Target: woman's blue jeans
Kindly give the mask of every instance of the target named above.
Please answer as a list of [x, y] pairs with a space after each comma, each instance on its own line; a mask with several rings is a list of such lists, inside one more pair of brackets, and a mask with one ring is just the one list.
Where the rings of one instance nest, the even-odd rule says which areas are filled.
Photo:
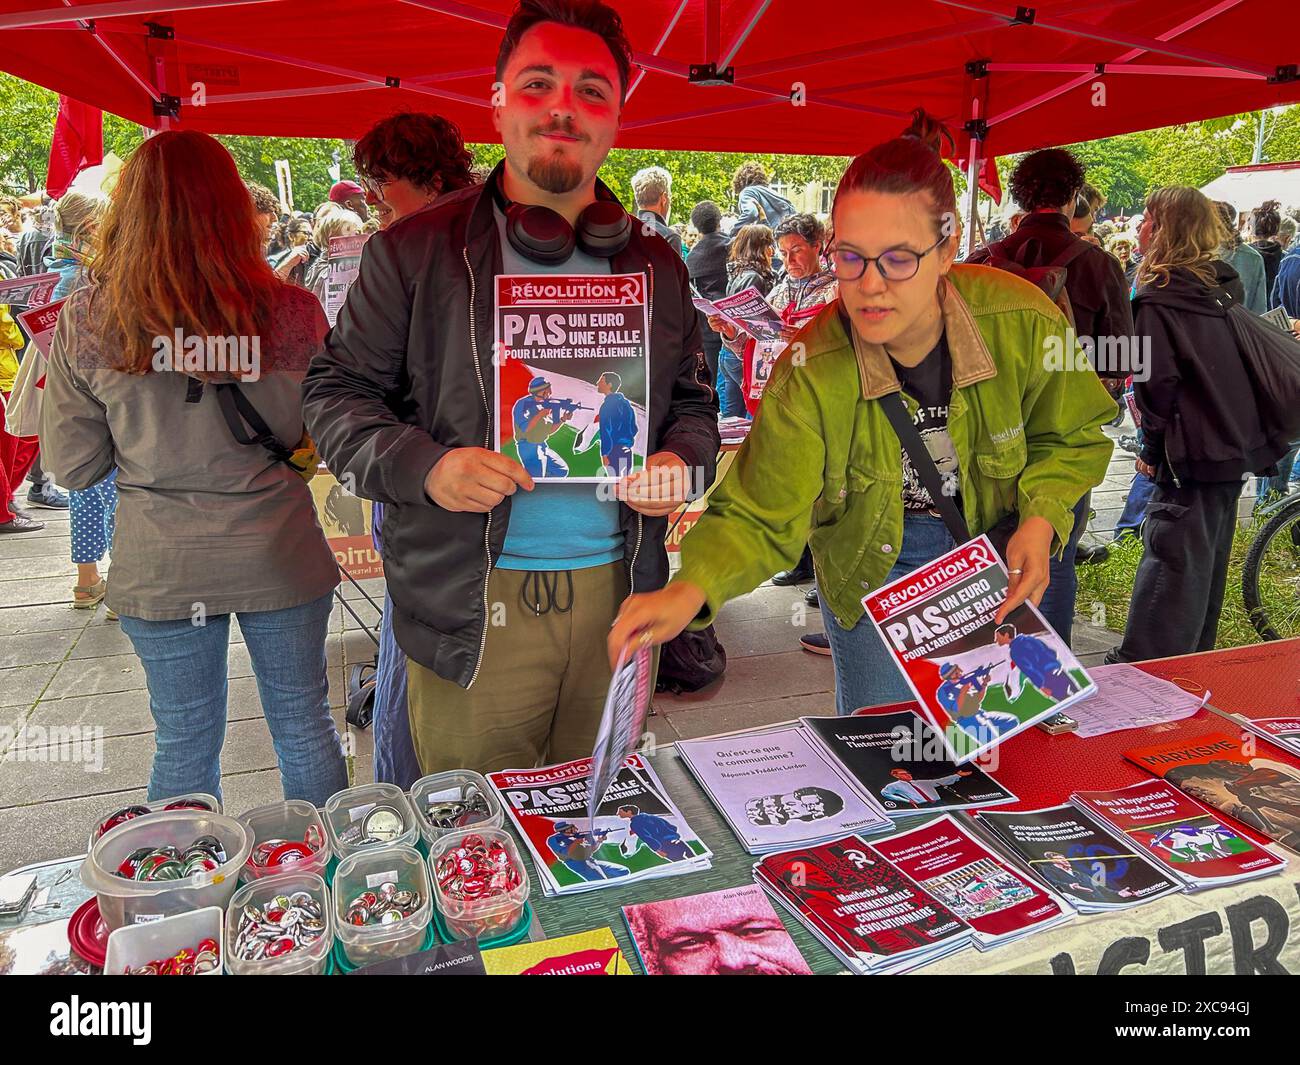
[[[144, 666], [156, 730], [156, 747], [148, 789], [149, 801], [199, 790], [221, 798], [221, 752], [226, 734], [230, 614], [208, 616], [201, 625], [189, 619], [152, 621], [122, 615], [120, 623]], [[278, 760], [285, 799], [303, 799], [322, 807], [330, 796], [348, 786], [347, 768], [341, 741], [329, 709], [326, 652], [326, 639], [333, 598], [331, 593], [309, 603], [280, 610], [238, 613], [239, 623], [250, 656], [263, 709]]]

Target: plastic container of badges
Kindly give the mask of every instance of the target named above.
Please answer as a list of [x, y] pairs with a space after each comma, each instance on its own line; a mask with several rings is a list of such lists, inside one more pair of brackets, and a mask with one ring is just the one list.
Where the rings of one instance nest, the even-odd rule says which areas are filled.
[[327, 801], [324, 811], [324, 820], [329, 842], [334, 854], [341, 860], [375, 846], [403, 845], [414, 846], [420, 837], [419, 821], [405, 793], [394, 784], [374, 783], [346, 789], [335, 794]]
[[504, 822], [504, 815], [498, 797], [481, 774], [468, 770], [459, 769], [429, 775], [417, 780], [410, 790], [411, 803], [418, 817], [424, 841], [430, 846], [444, 835], [473, 828], [501, 828]]
[[217, 965], [197, 975], [221, 975], [224, 958], [223, 937], [223, 911], [214, 906], [168, 917], [151, 923], [121, 926], [109, 936], [104, 967], [104, 975], [115, 975], [157, 961], [174, 957], [181, 951], [194, 952], [200, 943], [209, 940], [217, 944]]
[[433, 907], [426, 862], [413, 845], [392, 845], [367, 848], [342, 860], [335, 873], [333, 888], [336, 933], [351, 964], [361, 966], [382, 960], [401, 957], [419, 950], [428, 932]]
[[[429, 866], [436, 905], [449, 938], [455, 940], [475, 938], [486, 940], [509, 936], [528, 918], [527, 907], [530, 891], [528, 873], [512, 836], [505, 829], [476, 827], [465, 831], [445, 835], [430, 847]], [[439, 868], [443, 858], [475, 838], [480, 839], [487, 848], [501, 848], [517, 873], [517, 884], [506, 891], [475, 898], [459, 897], [465, 893], [457, 891], [455, 885], [440, 883]]]
[[[83, 884], [97, 896], [102, 921], [110, 932], [126, 924], [143, 923], [209, 906], [226, 907], [238, 885], [238, 875], [252, 849], [252, 833], [242, 821], [220, 814], [189, 810], [181, 810], [140, 816], [110, 831], [95, 843], [81, 865], [80, 873]], [[137, 881], [117, 875], [117, 871], [132, 852], [168, 845], [184, 850], [204, 835], [218, 839], [227, 860], [215, 868], [182, 879], [158, 881]]]
[[[252, 881], [239, 889], [231, 901], [226, 917], [225, 931], [226, 965], [231, 975], [324, 975], [327, 970], [336, 931], [330, 890], [319, 875], [305, 872], [289, 872]], [[246, 916], [259, 918], [258, 923], [270, 926], [278, 908], [298, 907], [303, 893], [312, 897], [310, 901], [325, 926], [314, 940], [282, 954], [245, 959], [239, 945], [240, 926]]]
[[223, 813], [222, 805], [213, 795], [206, 793], [187, 793], [178, 796], [123, 806], [119, 805], [104, 811], [92, 822], [87, 848], [87, 853], [101, 837], [116, 828], [140, 816], [177, 809], [205, 809], [210, 812]]
[[[291, 872], [316, 874], [324, 879], [332, 851], [320, 814], [313, 804], [304, 800], [287, 800], [259, 807], [242, 814], [238, 819], [249, 827], [254, 837], [253, 849], [241, 873], [244, 883]], [[259, 857], [269, 864], [257, 865]], [[269, 844], [275, 841], [281, 841], [277, 847]]]

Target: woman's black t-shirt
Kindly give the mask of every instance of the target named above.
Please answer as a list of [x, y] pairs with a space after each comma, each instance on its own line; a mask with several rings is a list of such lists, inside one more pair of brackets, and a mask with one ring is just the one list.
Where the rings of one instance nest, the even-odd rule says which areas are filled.
[[[958, 459], [947, 427], [952, 385], [952, 362], [945, 336], [941, 336], [934, 348], [915, 367], [906, 367], [890, 358], [903, 391], [919, 404], [913, 421], [945, 485], [956, 497], [960, 488], [960, 473]], [[924, 486], [905, 451], [903, 457], [903, 501], [906, 509], [927, 511], [935, 508], [935, 502]]]

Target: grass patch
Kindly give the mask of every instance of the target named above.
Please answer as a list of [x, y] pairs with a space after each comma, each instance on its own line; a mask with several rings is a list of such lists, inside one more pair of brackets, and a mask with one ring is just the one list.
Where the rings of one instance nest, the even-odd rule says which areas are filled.
[[[1127, 535], [1109, 546], [1109, 558], [1102, 564], [1077, 566], [1078, 586], [1076, 612], [1114, 632], [1123, 633], [1126, 627], [1137, 568], [1143, 554], [1142, 542], [1137, 536]], [[1242, 598], [1241, 578], [1244, 561], [1257, 529], [1238, 526], [1234, 536], [1223, 607], [1217, 634], [1216, 649], [1260, 644], [1261, 638], [1249, 621]]]

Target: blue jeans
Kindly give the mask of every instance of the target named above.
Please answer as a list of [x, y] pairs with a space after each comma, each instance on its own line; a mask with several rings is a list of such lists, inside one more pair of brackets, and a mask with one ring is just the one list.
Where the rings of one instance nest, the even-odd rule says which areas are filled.
[[[156, 748], [148, 789], [149, 801], [197, 790], [220, 798], [220, 756], [226, 732], [230, 614], [209, 616], [203, 625], [194, 625], [190, 619], [152, 621], [123, 615], [120, 623], [144, 666], [156, 728]], [[321, 807], [332, 794], [348, 786], [347, 769], [341, 742], [329, 709], [325, 644], [332, 603], [332, 593], [309, 603], [281, 610], [239, 613], [239, 622], [251, 659], [261, 701], [278, 760], [285, 799], [305, 799]]]
[[1286, 495], [1290, 490], [1290, 483], [1294, 477], [1294, 471], [1297, 467], [1296, 460], [1300, 447], [1292, 447], [1278, 462], [1278, 475], [1270, 478], [1261, 477], [1257, 479], [1257, 494], [1261, 503], [1268, 495], [1279, 496]]
[[743, 361], [724, 347], [719, 355], [719, 388], [720, 412], [723, 417], [737, 416], [744, 417], [748, 415], [743, 396]]
[[89, 564], [101, 562], [111, 544], [115, 526], [115, 514], [118, 497], [116, 468], [107, 477], [88, 489], [69, 491], [69, 510], [71, 541], [71, 561], [75, 564]]
[[1126, 500], [1123, 511], [1114, 531], [1114, 539], [1118, 539], [1126, 533], [1140, 535], [1140, 529], [1147, 507], [1156, 488], [1155, 482], [1141, 472], [1135, 472]]
[[[837, 715], [846, 716], [858, 708], [915, 699], [901, 670], [892, 658], [870, 620], [865, 614], [852, 629], [843, 630], [830, 612], [823, 596], [821, 607], [835, 670]], [[883, 584], [894, 581], [952, 549], [955, 544], [942, 519], [925, 513], [905, 515], [903, 541], [898, 547], [897, 560]]]
[[381, 625], [374, 701], [373, 726], [375, 777], [378, 782], [392, 783], [406, 791], [423, 775], [415, 751], [411, 733], [407, 695], [407, 659], [395, 640], [392, 628], [393, 604], [390, 596], [386, 594]]
[[1040, 612], [1066, 644], [1070, 645], [1077, 594], [1077, 577], [1075, 565], [1079, 542], [1087, 526], [1090, 507], [1090, 492], [1073, 507], [1074, 523], [1061, 560], [1051, 557], [1049, 564], [1049, 585], [1039, 605]]

